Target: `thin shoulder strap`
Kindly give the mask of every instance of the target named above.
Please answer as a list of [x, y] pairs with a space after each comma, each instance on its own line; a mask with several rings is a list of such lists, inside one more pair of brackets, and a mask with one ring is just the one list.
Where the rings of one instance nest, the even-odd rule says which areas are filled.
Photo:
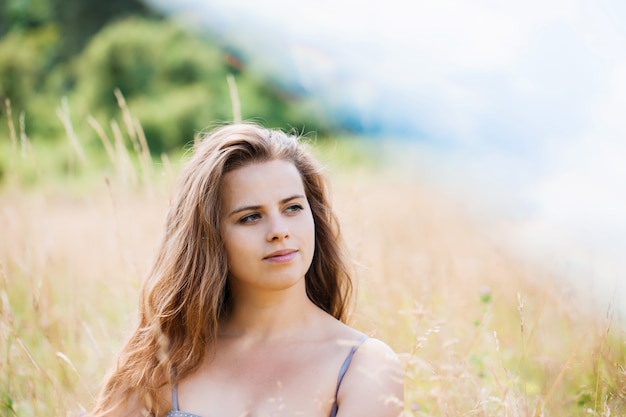
[[174, 384], [172, 391], [172, 403], [173, 411], [179, 411], [178, 396], [178, 385], [176, 384]]
[[337, 402], [339, 389], [344, 376], [349, 368], [350, 364], [355, 353], [360, 346], [364, 341], [368, 339], [368, 336], [362, 336], [352, 347], [348, 355], [344, 361], [340, 369], [335, 393], [334, 400], [332, 405], [330, 417], [335, 417], [338, 410], [338, 406]]

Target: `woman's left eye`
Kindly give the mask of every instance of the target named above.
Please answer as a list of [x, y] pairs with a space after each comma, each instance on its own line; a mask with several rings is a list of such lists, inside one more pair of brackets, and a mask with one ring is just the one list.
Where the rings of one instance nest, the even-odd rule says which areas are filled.
[[291, 205], [286, 208], [286, 211], [290, 213], [295, 213], [303, 210], [304, 209], [302, 205], [298, 204], [293, 204], [295, 205]]

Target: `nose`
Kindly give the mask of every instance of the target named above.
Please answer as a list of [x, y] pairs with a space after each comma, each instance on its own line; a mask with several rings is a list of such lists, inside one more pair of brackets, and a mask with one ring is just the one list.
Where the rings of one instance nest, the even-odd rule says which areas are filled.
[[268, 241], [279, 241], [285, 239], [289, 237], [289, 230], [288, 225], [285, 219], [279, 218], [275, 218], [270, 222], [270, 226], [267, 238]]

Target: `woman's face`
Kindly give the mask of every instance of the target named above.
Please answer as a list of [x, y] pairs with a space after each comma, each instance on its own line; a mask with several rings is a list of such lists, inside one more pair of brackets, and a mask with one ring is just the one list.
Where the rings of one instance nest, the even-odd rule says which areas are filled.
[[269, 162], [253, 163], [227, 173], [224, 177], [221, 192], [222, 230], [228, 261], [229, 274], [234, 295], [241, 291], [276, 291], [289, 288], [298, 283], [304, 283], [304, 277], [311, 264], [314, 251], [315, 232], [313, 218], [300, 175], [293, 163], [283, 160], [274, 160]]

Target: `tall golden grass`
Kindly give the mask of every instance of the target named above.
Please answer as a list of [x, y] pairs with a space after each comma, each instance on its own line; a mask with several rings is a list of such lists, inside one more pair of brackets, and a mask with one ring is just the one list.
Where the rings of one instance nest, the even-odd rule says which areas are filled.
[[[469, 216], [440, 193], [408, 175], [386, 166], [353, 163], [343, 167], [345, 151], [359, 152], [359, 142], [319, 143], [320, 158], [328, 163], [336, 208], [356, 266], [357, 299], [351, 324], [389, 343], [400, 355], [406, 371], [406, 416], [626, 416], [626, 339], [623, 326], [613, 320], [611, 312], [596, 312], [584, 306], [584, 300], [547, 272], [522, 261], [485, 237]], [[0, 197], [0, 416], [74, 416], [89, 408], [98, 385], [134, 320], [138, 286], [145, 274], [160, 233], [178, 163], [170, 164], [168, 157], [152, 160], [140, 126], [118, 93], [121, 120], [102, 127], [94, 118], [87, 121], [97, 134], [110, 162], [92, 166], [91, 157], [73, 132], [68, 111], [62, 107], [58, 113], [68, 132], [69, 168], [61, 181], [45, 173], [45, 156], [30, 143], [22, 128], [9, 123], [6, 150], [12, 153]]]

